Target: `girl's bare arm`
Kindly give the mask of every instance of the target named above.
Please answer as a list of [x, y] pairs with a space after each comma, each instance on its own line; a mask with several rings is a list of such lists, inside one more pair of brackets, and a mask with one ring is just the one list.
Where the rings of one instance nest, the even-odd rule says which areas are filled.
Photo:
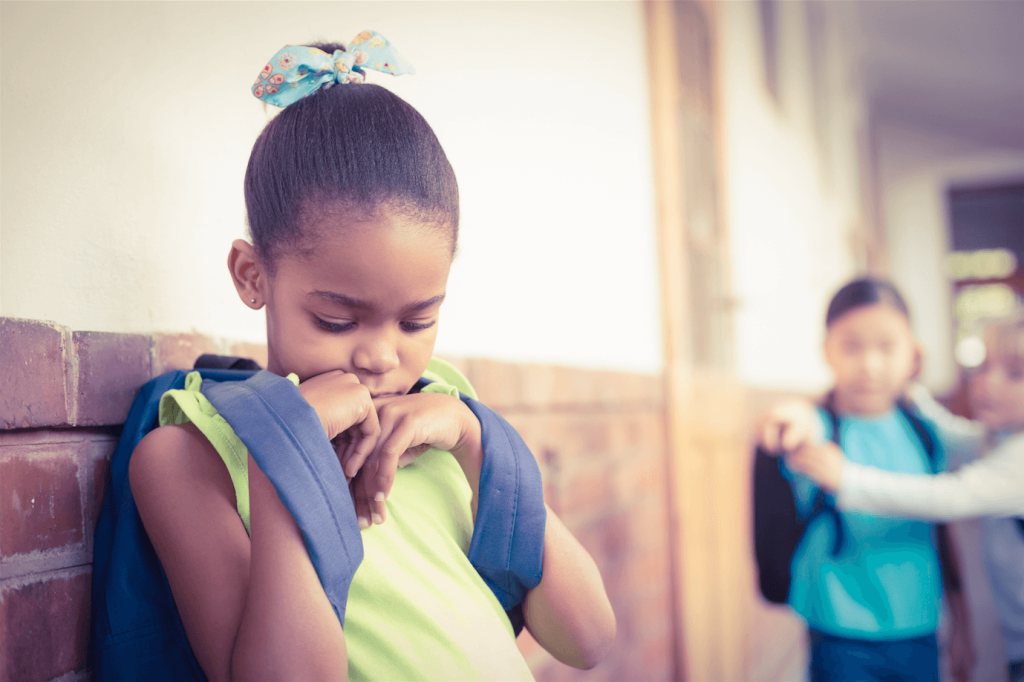
[[129, 464], [129, 481], [142, 521], [164, 569], [194, 653], [211, 682], [231, 680], [231, 657], [249, 587], [250, 565], [250, 540], [235, 508], [235, 495], [228, 472], [214, 448], [193, 424], [182, 426], [166, 426], [150, 431], [137, 446]]
[[616, 621], [599, 572], [591, 556], [573, 536], [551, 509], [547, 508], [542, 581], [528, 593], [524, 603], [524, 614], [527, 627], [536, 640], [557, 659], [574, 667], [588, 669], [597, 665], [605, 656], [613, 644], [616, 632]]
[[[211, 680], [294, 679], [346, 679], [347, 663], [342, 629], [310, 562], [297, 524], [280, 501], [272, 484], [249, 458], [250, 538], [237, 514], [233, 485], [217, 451], [193, 425], [162, 427], [151, 432], [138, 444], [130, 465], [130, 482], [140, 515], [166, 573], [190, 643], [204, 671]], [[328, 435], [373, 412], [368, 393], [354, 381], [341, 379], [341, 385], [325, 385], [326, 405], [315, 392], [319, 382], [310, 381], [308, 398], [320, 415]], [[366, 428], [376, 430], [375, 414]]]
[[281, 502], [273, 485], [249, 456], [249, 480], [251, 500], [251, 558], [250, 581], [232, 657], [232, 678], [238, 680], [347, 680], [347, 659], [343, 631], [309, 558], [301, 533], [294, 519]]
[[[585, 669], [593, 668], [606, 656], [614, 641], [616, 630], [616, 620], [598, 569], [592, 558], [551, 509], [545, 505], [547, 514], [544, 539], [543, 576], [540, 583], [528, 592], [523, 605], [526, 627], [538, 642], [558, 660], [574, 667]], [[475, 518], [483, 456], [480, 424], [467, 407], [468, 414], [458, 444], [450, 450], [465, 473], [473, 492], [473, 513]]]

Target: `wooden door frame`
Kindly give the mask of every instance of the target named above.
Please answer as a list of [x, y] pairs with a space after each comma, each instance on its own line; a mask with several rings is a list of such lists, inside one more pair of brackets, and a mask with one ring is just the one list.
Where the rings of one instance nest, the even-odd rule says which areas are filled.
[[[678, 121], [682, 95], [678, 65], [674, 1], [648, 0], [644, 4], [648, 53], [652, 144], [662, 306], [670, 544], [676, 679], [705, 681], [746, 679], [746, 617], [754, 586], [751, 578], [745, 499], [747, 494], [744, 392], [733, 372], [694, 368], [690, 360], [690, 308], [684, 171], [679, 151], [683, 142]], [[715, 132], [715, 154], [723, 159], [720, 109], [718, 105], [719, 57], [714, 3], [691, 0], [703, 11], [709, 27]], [[724, 174], [720, 163], [716, 165], [719, 191], [717, 208], [725, 236]], [[714, 413], [718, 405], [729, 405], [734, 411], [731, 416]]]

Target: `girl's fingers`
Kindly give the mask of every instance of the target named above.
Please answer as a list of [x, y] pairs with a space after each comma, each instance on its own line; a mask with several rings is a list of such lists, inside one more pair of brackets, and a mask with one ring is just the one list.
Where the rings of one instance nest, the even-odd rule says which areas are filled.
[[348, 480], [351, 481], [358, 469], [358, 467], [350, 467], [349, 463], [358, 444], [358, 441], [350, 435], [340, 459], [341, 464]]
[[806, 443], [807, 439], [807, 434], [802, 424], [796, 423], [781, 424], [780, 448], [787, 451], [794, 450]]
[[366, 494], [364, 487], [365, 476], [362, 470], [350, 483], [350, 488], [355, 508], [358, 524], [361, 529], [368, 529], [371, 525], [371, 517], [370, 501]]
[[373, 451], [381, 435], [381, 427], [377, 413], [371, 401], [366, 407], [366, 413], [362, 420], [351, 427], [353, 446], [352, 451], [342, 464], [347, 477], [354, 478], [356, 474], [363, 466]]
[[408, 424], [406, 420], [400, 420], [381, 436], [375, 450], [374, 458], [376, 462], [376, 470], [368, 490], [372, 490], [372, 500], [371, 509], [383, 519], [385, 515], [385, 502], [393, 484], [395, 475], [401, 459], [414, 440], [413, 430]]

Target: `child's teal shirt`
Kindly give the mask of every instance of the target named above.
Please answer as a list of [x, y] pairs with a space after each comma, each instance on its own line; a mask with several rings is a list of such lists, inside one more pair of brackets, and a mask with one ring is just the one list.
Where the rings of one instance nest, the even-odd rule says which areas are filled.
[[[941, 571], [931, 523], [843, 512], [847, 540], [837, 557], [830, 555], [835, 529], [831, 515], [819, 515], [810, 525], [793, 558], [789, 604], [805, 619], [811, 629], [842, 637], [872, 640], [904, 639], [935, 633], [938, 627], [942, 589]], [[921, 442], [904, 416], [895, 408], [881, 417], [844, 416], [840, 421], [840, 444], [848, 460], [894, 472], [932, 474], [932, 467]], [[818, 490], [808, 478], [788, 472], [783, 465], [784, 474], [790, 479], [800, 515], [809, 514]], [[825, 440], [831, 438], [831, 422], [826, 412], [819, 410]], [[936, 453], [936, 471], [946, 467], [941, 453]]]

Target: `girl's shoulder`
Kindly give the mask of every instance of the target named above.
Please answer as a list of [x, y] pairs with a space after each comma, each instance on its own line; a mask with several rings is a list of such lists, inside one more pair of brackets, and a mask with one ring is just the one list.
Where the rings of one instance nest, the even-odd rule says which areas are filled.
[[129, 482], [136, 504], [145, 519], [146, 511], [161, 513], [164, 506], [177, 504], [173, 500], [186, 501], [191, 498], [212, 495], [229, 500], [234, 506], [234, 493], [231, 478], [217, 450], [207, 437], [192, 423], [163, 425], [150, 431], [136, 446], [129, 461]]
[[424, 377], [432, 381], [449, 385], [471, 398], [477, 399], [477, 393], [465, 375], [452, 364], [435, 356], [431, 358], [423, 375]]

